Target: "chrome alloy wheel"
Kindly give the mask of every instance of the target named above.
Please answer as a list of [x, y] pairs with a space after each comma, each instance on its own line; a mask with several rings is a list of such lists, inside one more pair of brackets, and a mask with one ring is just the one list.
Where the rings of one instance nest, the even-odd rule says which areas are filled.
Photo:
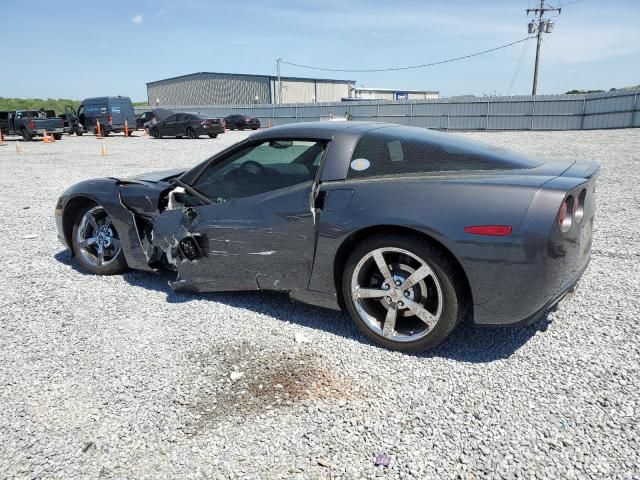
[[97, 206], [87, 211], [82, 217], [77, 230], [76, 243], [79, 251], [75, 254], [83, 256], [84, 260], [95, 267], [104, 267], [112, 263], [118, 256], [121, 250], [121, 244], [117, 233], [115, 229], [112, 225], [112, 221], [102, 206]]
[[440, 319], [443, 308], [443, 297], [439, 279], [428, 263], [416, 255], [404, 249], [389, 247], [375, 249], [368, 253], [357, 263], [351, 278], [351, 294], [355, 308], [362, 321], [375, 333], [389, 340], [400, 342], [412, 342], [423, 338], [432, 331]]

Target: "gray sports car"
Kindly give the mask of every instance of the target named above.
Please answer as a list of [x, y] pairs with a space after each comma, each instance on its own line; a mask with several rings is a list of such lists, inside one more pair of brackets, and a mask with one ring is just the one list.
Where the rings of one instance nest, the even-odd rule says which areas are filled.
[[275, 290], [288, 292], [293, 299], [334, 309], [346, 309], [364, 334], [385, 347], [406, 351], [426, 350], [444, 340], [464, 317], [480, 325], [526, 324], [537, 320], [575, 286], [589, 262], [595, 206], [595, 181], [600, 167], [591, 161], [541, 161], [463, 140], [455, 136], [412, 127], [369, 122], [320, 122], [285, 125], [260, 131], [186, 171], [166, 171], [129, 178], [107, 178], [84, 181], [66, 190], [57, 202], [55, 214], [60, 240], [71, 249], [83, 269], [96, 274], [117, 274], [129, 268], [150, 271], [164, 269], [176, 272], [172, 288], [183, 291]]

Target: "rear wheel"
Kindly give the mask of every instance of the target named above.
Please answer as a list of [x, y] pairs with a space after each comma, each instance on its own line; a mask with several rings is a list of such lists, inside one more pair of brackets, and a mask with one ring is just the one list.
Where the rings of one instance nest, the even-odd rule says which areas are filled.
[[187, 133], [187, 135], [190, 139], [194, 139], [198, 138], [198, 136], [193, 128], [189, 128], [186, 133]]
[[381, 235], [367, 239], [356, 247], [348, 259], [342, 275], [342, 291], [347, 309], [361, 331], [375, 342], [387, 348], [408, 352], [415, 352], [433, 348], [448, 336], [463, 317], [466, 304], [462, 280], [456, 270], [439, 250], [425, 240], [415, 237], [396, 235]]
[[101, 205], [91, 205], [81, 211], [75, 219], [72, 235], [72, 246], [78, 261], [85, 270], [91, 273], [101, 275], [109, 275], [121, 273], [127, 270], [127, 266], [118, 233], [115, 228], [110, 217]]
[[215, 138], [219, 135], [217, 134], [209, 134], [207, 135], [211, 138]]
[[54, 133], [53, 136], [55, 140], [61, 140], [62, 138], [62, 134], [60, 133]]

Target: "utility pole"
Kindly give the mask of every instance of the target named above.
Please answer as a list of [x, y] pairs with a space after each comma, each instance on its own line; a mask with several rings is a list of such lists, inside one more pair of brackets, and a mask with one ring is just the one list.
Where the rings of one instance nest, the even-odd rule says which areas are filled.
[[280, 71], [280, 64], [281, 58], [276, 59], [276, 64], [277, 86], [277, 99], [276, 103], [279, 104], [281, 103], [282, 89]]
[[[540, 52], [542, 37], [542, 33], [551, 33], [553, 30], [554, 23], [549, 20], [544, 20], [543, 15], [547, 12], [556, 12], [561, 13], [561, 8], [545, 7], [545, 0], [540, 0], [539, 7], [532, 9], [526, 9], [527, 16], [533, 13], [534, 19], [528, 24], [528, 30], [530, 34], [537, 32], [537, 45], [536, 52], [534, 73], [532, 91], [532, 95], [536, 96]], [[539, 16], [536, 21], [535, 16]]]

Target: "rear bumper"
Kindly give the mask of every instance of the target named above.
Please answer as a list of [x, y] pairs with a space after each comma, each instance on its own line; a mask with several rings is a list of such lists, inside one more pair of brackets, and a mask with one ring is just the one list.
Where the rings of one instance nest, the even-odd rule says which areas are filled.
[[224, 133], [225, 129], [222, 125], [214, 125], [210, 127], [204, 127], [198, 130], [198, 134], [207, 135], [212, 134], [210, 135], [215, 135], [219, 134]]
[[587, 267], [589, 262], [587, 262], [578, 274], [572, 278], [569, 282], [540, 309], [525, 318], [510, 323], [494, 324], [482, 324], [479, 326], [488, 327], [516, 327], [530, 325], [535, 323], [541, 319], [546, 313], [563, 300], [568, 299], [572, 297], [583, 274]]
[[57, 128], [48, 128], [32, 130], [31, 133], [33, 135], [41, 135], [55, 133], [59, 133], [61, 134], [65, 132], [65, 128], [61, 127]]

